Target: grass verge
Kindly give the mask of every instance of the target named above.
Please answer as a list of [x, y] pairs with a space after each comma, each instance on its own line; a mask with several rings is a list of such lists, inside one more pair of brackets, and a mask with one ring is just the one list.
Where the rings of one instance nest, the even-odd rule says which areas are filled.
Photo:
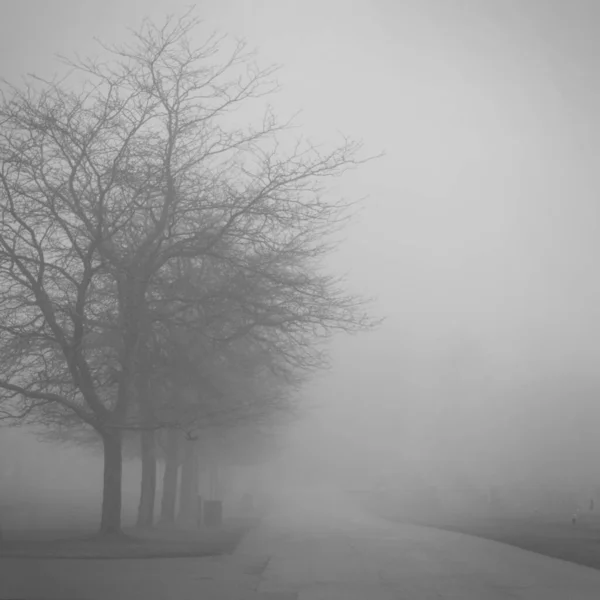
[[600, 570], [600, 514], [592, 513], [581, 516], [576, 525], [571, 524], [570, 515], [528, 515], [495, 517], [491, 516], [470, 517], [465, 515], [416, 517], [394, 515], [393, 511], [377, 509], [370, 511], [378, 516], [393, 521], [410, 523], [474, 536], [500, 542], [551, 557]]
[[579, 521], [574, 527], [566, 518], [538, 517], [507, 517], [505, 518], [456, 519], [440, 520], [432, 519], [419, 521], [418, 524], [471, 535], [504, 543], [544, 555], [593, 568], [600, 569], [600, 531], [595, 520]]
[[5, 532], [5, 538], [0, 543], [0, 558], [65, 559], [138, 559], [195, 557], [212, 556], [232, 553], [246, 533], [256, 524], [256, 520], [248, 519], [226, 521], [221, 527], [201, 529], [193, 531], [159, 528], [147, 531], [138, 531], [134, 529], [126, 529], [123, 536], [117, 538], [97, 536], [89, 532], [77, 531], [45, 531], [36, 538], [35, 532]]

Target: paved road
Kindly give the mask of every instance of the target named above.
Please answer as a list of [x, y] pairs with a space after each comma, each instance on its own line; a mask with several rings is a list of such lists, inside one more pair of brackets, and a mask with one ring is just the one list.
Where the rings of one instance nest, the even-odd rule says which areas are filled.
[[364, 515], [343, 500], [332, 495], [322, 494], [284, 499], [282, 507], [244, 540], [234, 556], [214, 559], [193, 559], [90, 561], [28, 561], [0, 560], [0, 599], [14, 598], [78, 600], [328, 600], [426, 600], [439, 599], [484, 600], [525, 599], [554, 600], [598, 600], [600, 596], [600, 572], [504, 545], [460, 534], [413, 526], [393, 524]]
[[460, 534], [415, 526], [394, 524], [364, 515], [340, 499], [338, 503], [323, 496], [321, 500], [307, 498], [297, 503], [293, 511], [282, 511], [265, 522], [264, 527], [247, 538], [238, 551], [259, 553], [271, 557], [256, 591], [277, 597], [301, 600], [425, 600], [436, 599], [487, 600], [521, 599], [558, 600], [598, 600], [600, 596], [600, 571], [576, 565], [498, 543]]

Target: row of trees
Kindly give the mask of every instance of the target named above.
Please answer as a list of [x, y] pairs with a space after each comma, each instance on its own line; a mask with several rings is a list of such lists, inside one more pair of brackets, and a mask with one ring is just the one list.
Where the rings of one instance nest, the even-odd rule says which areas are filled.
[[25, 87], [3, 86], [0, 118], [0, 412], [14, 422], [34, 422], [74, 438], [91, 431], [103, 441], [104, 469], [101, 533], [120, 534], [123, 443], [125, 432], [137, 431], [143, 463], [139, 524], [152, 525], [156, 487], [156, 440], [162, 429], [196, 438], [207, 425], [225, 427], [266, 421], [294, 406], [294, 391], [310, 371], [325, 364], [320, 342], [338, 330], [357, 331], [374, 326], [361, 299], [346, 294], [340, 281], [324, 272], [322, 260], [332, 249], [332, 236], [346, 221], [353, 203], [325, 197], [325, 182], [360, 164], [361, 144], [348, 140], [329, 150], [292, 136], [291, 122], [280, 122], [269, 107], [251, 125], [251, 116], [277, 88], [274, 68], [260, 69], [244, 44], [213, 36], [197, 45], [199, 22], [190, 13], [159, 26], [146, 21], [127, 46], [105, 47], [106, 59], [68, 61], [70, 77], [49, 82], [34, 77]]

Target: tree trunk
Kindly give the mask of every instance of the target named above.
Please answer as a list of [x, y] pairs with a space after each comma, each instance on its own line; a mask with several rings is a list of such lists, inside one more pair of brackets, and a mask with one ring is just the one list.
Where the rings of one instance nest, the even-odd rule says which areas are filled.
[[210, 463], [208, 472], [209, 480], [209, 500], [219, 500], [221, 494], [219, 476], [219, 466], [215, 463]]
[[168, 435], [165, 470], [163, 480], [163, 485], [160, 520], [162, 525], [173, 526], [175, 523], [175, 515], [177, 491], [177, 485], [179, 466], [179, 431], [169, 430]]
[[138, 513], [136, 526], [140, 528], [151, 528], [154, 523], [154, 518], [157, 476], [156, 443], [155, 431], [142, 431], [141, 438], [142, 480], [141, 480], [140, 503], [138, 509]]
[[121, 432], [117, 430], [102, 433], [104, 454], [104, 467], [102, 513], [100, 529], [100, 535], [118, 535], [122, 534], [121, 525], [122, 483], [122, 443]]
[[197, 500], [199, 479], [198, 474], [198, 465], [197, 444], [193, 441], [185, 441], [185, 455], [181, 473], [179, 503], [178, 524], [184, 527], [194, 527], [197, 521]]

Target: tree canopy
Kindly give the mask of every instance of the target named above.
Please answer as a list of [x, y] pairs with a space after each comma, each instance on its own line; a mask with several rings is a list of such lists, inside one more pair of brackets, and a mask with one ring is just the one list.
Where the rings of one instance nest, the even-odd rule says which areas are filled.
[[[161, 27], [147, 20], [127, 45], [104, 48], [107, 58], [68, 61], [72, 78], [50, 81], [33, 78], [26, 87], [3, 85], [0, 112], [0, 410], [14, 417], [40, 419], [47, 427], [86, 425], [101, 435], [105, 463], [102, 532], [119, 533], [122, 429], [156, 425], [158, 410], [196, 420], [201, 413], [186, 410], [227, 398], [239, 409], [241, 387], [249, 397], [273, 394], [273, 402], [285, 394], [276, 377], [320, 366], [323, 358], [315, 342], [337, 331], [360, 331], [373, 325], [361, 299], [345, 294], [341, 280], [322, 271], [322, 260], [332, 248], [332, 234], [345, 223], [353, 204], [326, 194], [326, 181], [364, 162], [361, 143], [346, 139], [330, 150], [293, 135], [292, 121], [279, 121], [264, 99], [277, 90], [274, 67], [260, 68], [245, 44], [213, 35], [196, 44], [199, 21], [190, 14], [169, 19]], [[148, 417], [150, 366], [178, 383], [178, 393], [160, 398]], [[252, 123], [244, 112], [247, 106], [266, 108]], [[182, 399], [184, 373], [196, 400]], [[163, 371], [155, 361], [162, 355]]]

